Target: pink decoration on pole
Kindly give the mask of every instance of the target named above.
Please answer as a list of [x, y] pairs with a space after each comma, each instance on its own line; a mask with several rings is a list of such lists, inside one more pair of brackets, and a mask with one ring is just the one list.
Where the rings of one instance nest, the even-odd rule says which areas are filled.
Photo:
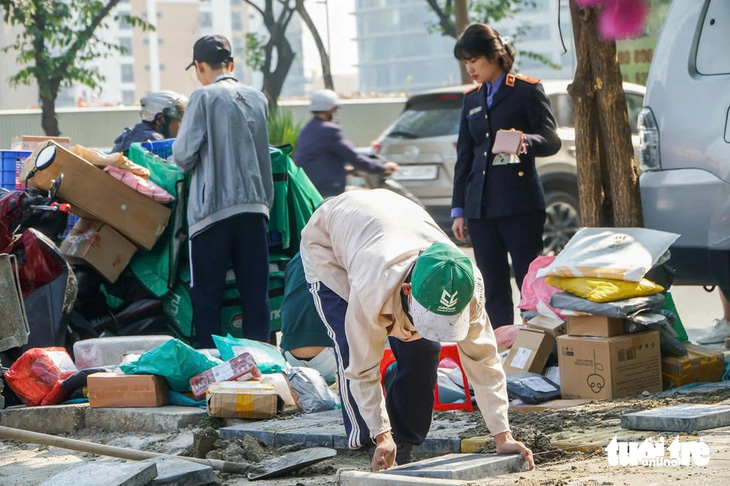
[[642, 32], [648, 12], [648, 8], [646, 4], [643, 0], [614, 0], [611, 2], [603, 0], [604, 9], [599, 20], [598, 28], [602, 36], [608, 40], [614, 40], [637, 36]]

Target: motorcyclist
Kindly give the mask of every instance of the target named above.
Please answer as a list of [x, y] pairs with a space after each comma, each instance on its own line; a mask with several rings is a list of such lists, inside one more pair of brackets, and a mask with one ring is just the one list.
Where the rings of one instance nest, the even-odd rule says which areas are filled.
[[142, 121], [132, 128], [126, 128], [114, 142], [113, 152], [121, 152], [126, 153], [132, 143], [176, 138], [183, 115], [188, 103], [188, 97], [172, 91], [160, 91], [150, 93], [140, 99]]
[[351, 163], [356, 169], [369, 173], [392, 173], [398, 170], [398, 164], [391, 162], [382, 162], [357, 153], [353, 149], [352, 144], [345, 139], [339, 126], [333, 121], [339, 106], [339, 97], [333, 90], [321, 90], [312, 94], [310, 107], [313, 117], [301, 131], [297, 144], [295, 163], [302, 168], [322, 195], [328, 197], [340, 194], [345, 191], [346, 175], [345, 163]]

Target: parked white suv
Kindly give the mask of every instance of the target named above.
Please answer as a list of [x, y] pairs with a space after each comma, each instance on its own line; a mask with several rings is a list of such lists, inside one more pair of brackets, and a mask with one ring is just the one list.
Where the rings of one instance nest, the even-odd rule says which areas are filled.
[[645, 227], [680, 233], [680, 237], [672, 248], [671, 264], [678, 271], [674, 282], [682, 284], [728, 285], [730, 281], [730, 49], [730, 0], [674, 0], [655, 50], [647, 82], [645, 105], [639, 118], [641, 145], [640, 165], [643, 173], [640, 179]]
[[[433, 90], [412, 96], [408, 101], [404, 110], [391, 126], [373, 143], [372, 151], [384, 158], [399, 163], [401, 169], [392, 176], [418, 198], [441, 227], [450, 233], [451, 221], [450, 215], [454, 167], [456, 160], [456, 145], [463, 94], [470, 86], [458, 86]], [[537, 170], [545, 191], [547, 216], [544, 237], [546, 254], [559, 252], [580, 226], [577, 184], [575, 150], [574, 113], [571, 99], [567, 91], [569, 80], [549, 80], [542, 83], [550, 99], [562, 142], [562, 149], [552, 157], [536, 159]], [[644, 87], [624, 82], [634, 145], [638, 148], [636, 120], [643, 103]]]

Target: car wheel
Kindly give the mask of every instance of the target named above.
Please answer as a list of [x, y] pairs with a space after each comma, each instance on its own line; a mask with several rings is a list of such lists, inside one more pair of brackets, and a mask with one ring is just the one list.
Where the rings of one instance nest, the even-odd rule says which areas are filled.
[[567, 243], [578, 230], [580, 228], [581, 222], [578, 199], [575, 195], [562, 191], [553, 191], [546, 194], [546, 218], [543, 235], [543, 255], [556, 255], [564, 248]]

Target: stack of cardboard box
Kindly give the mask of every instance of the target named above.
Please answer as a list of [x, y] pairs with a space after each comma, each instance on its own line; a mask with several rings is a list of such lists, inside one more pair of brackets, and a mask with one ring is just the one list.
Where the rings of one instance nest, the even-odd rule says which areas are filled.
[[[93, 267], [109, 281], [114, 282], [138, 248], [150, 251], [166, 227], [171, 212], [168, 208], [141, 194], [65, 148], [54, 141], [38, 143], [33, 153], [26, 161], [20, 178], [33, 174], [27, 181], [29, 187], [42, 190], [49, 190], [53, 181], [64, 176], [56, 194], [59, 198], [71, 204], [73, 213], [82, 216], [62, 245], [61, 251], [72, 262], [83, 262]], [[35, 168], [36, 158], [42, 150], [55, 151], [51, 163], [39, 170]]]
[[648, 331], [628, 334], [624, 334], [624, 320], [600, 316], [567, 317], [566, 335], [558, 337], [557, 342], [560, 375], [561, 397], [567, 398], [612, 399], [645, 392], [662, 392], [662, 375], [659, 331]]

